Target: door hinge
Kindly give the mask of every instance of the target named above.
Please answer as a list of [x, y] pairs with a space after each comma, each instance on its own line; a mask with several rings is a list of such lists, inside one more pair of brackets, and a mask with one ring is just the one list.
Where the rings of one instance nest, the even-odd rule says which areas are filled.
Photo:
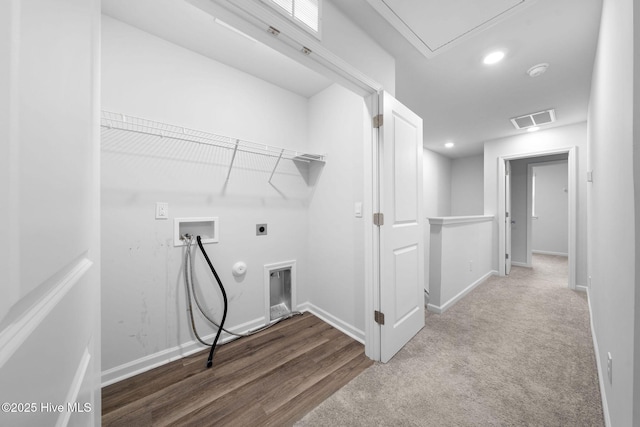
[[374, 225], [380, 226], [384, 225], [384, 214], [382, 213], [374, 213], [373, 216], [373, 221]]
[[376, 310], [375, 312], [374, 310], [374, 318], [375, 322], [381, 325], [384, 325], [385, 323], [384, 314], [381, 312]]
[[509, 255], [507, 252], [505, 255], [505, 259], [509, 259]]
[[511, 215], [510, 214], [509, 212], [505, 212], [506, 219], [507, 218]]
[[381, 114], [379, 114], [373, 117], [373, 128], [380, 128], [382, 125], [383, 127], [383, 115]]

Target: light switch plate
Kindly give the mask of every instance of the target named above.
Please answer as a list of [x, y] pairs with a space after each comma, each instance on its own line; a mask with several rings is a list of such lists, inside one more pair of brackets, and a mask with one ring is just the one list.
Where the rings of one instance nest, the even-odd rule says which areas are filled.
[[362, 218], [362, 202], [357, 202], [356, 201], [354, 210], [355, 212], [355, 217], [358, 218]]

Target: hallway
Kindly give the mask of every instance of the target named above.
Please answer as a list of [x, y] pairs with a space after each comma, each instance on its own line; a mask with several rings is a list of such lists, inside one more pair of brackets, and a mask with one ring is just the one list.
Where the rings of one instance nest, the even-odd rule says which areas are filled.
[[426, 313], [426, 327], [388, 364], [375, 364], [301, 420], [297, 425], [381, 425], [386, 424], [432, 426], [529, 425], [562, 426], [566, 425], [603, 426], [603, 418], [586, 294], [567, 289], [567, 258], [534, 254], [533, 269], [514, 267], [509, 277], [491, 277], [442, 315]]

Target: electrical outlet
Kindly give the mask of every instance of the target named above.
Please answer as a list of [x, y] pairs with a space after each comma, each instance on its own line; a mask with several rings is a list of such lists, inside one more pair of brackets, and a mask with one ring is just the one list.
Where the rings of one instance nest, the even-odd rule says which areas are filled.
[[155, 219], [167, 219], [169, 218], [168, 207], [168, 203], [164, 202], [157, 202], [156, 204]]
[[609, 383], [612, 384], [612, 356], [610, 352], [608, 352], [607, 355], [607, 372]]

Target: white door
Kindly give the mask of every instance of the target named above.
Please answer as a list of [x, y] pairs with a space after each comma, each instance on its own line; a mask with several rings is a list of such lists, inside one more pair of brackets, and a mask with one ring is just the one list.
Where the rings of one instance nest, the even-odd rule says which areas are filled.
[[383, 224], [380, 229], [380, 311], [384, 316], [384, 322], [381, 326], [381, 361], [388, 362], [424, 325], [424, 299], [423, 295], [424, 283], [424, 238], [422, 157], [423, 156], [422, 119], [391, 96], [385, 92], [381, 97], [383, 120], [379, 142], [379, 197], [380, 209], [384, 216]]
[[99, 213], [98, 78], [100, 3], [92, 0], [14, 0], [0, 2], [0, 168], [0, 381], [0, 426], [100, 425]]
[[512, 234], [511, 200], [511, 168], [510, 161], [506, 159], [505, 164], [505, 273], [506, 275], [510, 274], [511, 268]]

